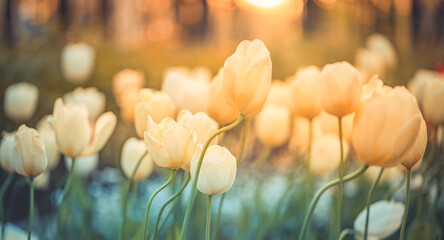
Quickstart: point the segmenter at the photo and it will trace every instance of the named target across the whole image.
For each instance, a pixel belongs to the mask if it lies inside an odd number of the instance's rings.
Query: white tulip
[[[106,100],[105,93],[98,91],[98,89],[94,87],[86,88],[81,88],[79,87],[71,92],[66,93],[63,97],[63,99],[66,104],[73,105],[83,106],[87,109],[90,121],[93,122],[99,117],[99,115],[103,113],[105,108]]]
[[[62,72],[64,76],[70,83],[75,84],[81,84],[85,82],[90,76],[92,72],[94,66],[95,56],[95,52],[94,48],[86,43],[83,42],[74,44],[72,43],[65,46],[62,51],[61,56],[61,66]]]
[[[24,82],[12,84],[8,87],[5,92],[4,105],[4,110],[7,117],[12,120],[16,122],[24,122],[29,120],[33,115],[35,111],[37,105],[38,97],[38,89],[35,85]]]
[[[3,137],[0,144],[0,159],[1,167],[7,172],[15,172],[13,157],[14,141],[15,136],[16,132],[15,131],[10,133],[6,132],[3,132],[2,135]]]
[[[80,157],[76,157],[75,159],[76,163],[74,171],[75,174],[82,177],[86,177],[90,175],[94,170],[96,170],[99,164],[99,154],[88,155],[90,156]],[[65,156],[65,164],[68,171],[68,173],[71,169],[72,163],[72,158]]]
[[[52,170],[56,167],[59,162],[60,158],[60,154],[57,143],[56,133],[53,125],[50,119],[51,117],[47,115],[46,114],[37,124],[37,128],[36,128],[40,135],[44,143],[47,156],[48,160],[48,168]]]
[[[127,178],[130,178],[138,162],[143,155],[147,152],[145,142],[136,138],[132,137],[125,141],[121,154],[121,166],[123,171]],[[153,169],[153,162],[150,155],[146,154],[139,166],[134,176],[133,181],[138,181],[149,176]]]

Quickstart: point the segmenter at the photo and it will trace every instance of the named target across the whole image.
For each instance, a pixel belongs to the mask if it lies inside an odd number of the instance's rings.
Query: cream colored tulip
[[[262,109],[269,93],[271,82],[272,67],[270,54],[264,43],[257,39],[251,42],[246,40],[242,41],[238,46],[235,53],[226,60],[224,66],[223,83],[224,95],[227,103],[237,110],[239,114],[243,114],[247,118],[252,118],[259,113]]]
[[[415,73],[413,77],[409,82],[407,86],[408,86],[408,88],[416,97],[420,106],[423,107],[423,101],[425,94],[426,90],[427,90],[429,85],[437,80],[439,80],[444,81],[444,77],[440,77],[437,73],[436,71],[423,69],[418,69]]]
[[[138,102],[140,89],[127,89],[120,97],[122,102],[118,103],[120,108],[120,114],[124,121],[128,123],[134,124],[134,122],[135,108]]]
[[[392,70],[396,68],[397,64],[397,59],[396,50],[395,50],[393,45],[384,35],[380,34],[373,34],[367,38],[366,47],[373,52],[379,54],[387,67],[387,68],[392,69]]]
[[[99,164],[99,154],[95,153],[97,154],[87,155],[89,156],[79,157],[75,158],[76,163],[74,171],[74,174],[81,177],[87,177],[89,176],[98,168]],[[63,158],[65,159],[65,165],[68,171],[69,172],[70,172],[72,165],[72,158],[68,157]]]
[[[49,184],[50,180],[50,173],[49,169],[46,169],[43,173],[37,176],[34,180],[35,188],[37,189],[44,190],[48,189]]]
[[[322,132],[326,134],[334,134],[338,135],[339,131],[339,125],[337,117],[334,116],[323,111],[318,117]],[[343,138],[348,141],[350,142],[351,140],[353,125],[354,117],[355,113],[352,113],[342,117],[342,130]]]
[[[44,144],[38,132],[34,128],[29,128],[23,124],[19,128],[14,138],[14,146],[12,155],[13,159],[14,165],[16,172],[23,176],[30,178],[36,177],[42,173],[47,167],[47,158],[45,149]]]
[[[148,89],[142,89],[139,93],[139,98],[138,102],[135,107],[134,118],[134,122],[136,131],[139,137],[142,138],[144,137],[144,131],[146,130],[147,122],[147,115],[149,114],[154,121],[158,123],[163,119],[167,117],[174,117],[175,113],[175,108],[174,104],[169,96],[165,92]]]
[[[147,129],[144,134],[144,137],[147,150],[154,162],[159,166],[174,169],[182,168],[187,171],[189,171],[189,166],[195,147],[196,138],[197,138],[194,128],[187,124],[181,123],[176,123],[172,118],[166,118],[157,125],[152,118],[148,114]]]
[[[372,51],[368,49],[360,48],[362,49],[358,49],[356,54],[355,61],[355,65],[357,69],[364,74],[363,84],[367,82],[366,81],[370,77],[376,74],[380,76],[385,76],[385,75],[387,71],[385,60],[379,53]]]
[[[312,147],[311,152],[311,157],[310,168],[313,173],[320,175],[328,173],[336,170],[340,163],[340,143],[337,134],[322,134],[313,139]],[[348,156],[349,147],[347,142],[343,140],[344,156]]]
[[[46,115],[37,123],[37,128],[36,128],[40,135],[40,136],[44,143],[47,156],[48,160],[48,166],[49,170],[53,170],[57,165],[59,162],[60,158],[60,154],[59,149],[57,143],[56,133],[53,125],[48,118],[50,116]]]
[[[10,133],[6,132],[3,132],[2,135],[3,137],[0,144],[0,159],[1,167],[7,172],[15,172],[13,155],[14,145],[14,140],[16,132],[15,131]]]
[[[121,154],[121,166],[123,171],[127,178],[131,177],[136,166],[141,157],[146,153],[146,149],[145,142],[136,138],[132,137],[125,141]],[[139,181],[149,176],[153,169],[153,162],[150,155],[146,154],[139,166],[134,176],[133,181]]]
[[[427,120],[436,125],[444,124],[444,109],[442,104],[444,103],[444,81],[435,81],[430,83],[424,93],[423,101],[423,105],[424,115]]]
[[[208,108],[211,73],[206,67],[197,67],[193,69],[189,69],[184,67],[169,68],[165,75],[162,87],[162,91],[166,92],[172,99],[178,110],[183,109],[189,110],[193,113],[201,112],[205,112]]]
[[[223,86],[223,77],[222,79],[223,72],[223,68],[221,68],[218,73],[213,79],[210,85],[209,94],[209,101],[207,111],[209,116],[216,120],[220,125],[228,124],[234,122],[239,115],[236,109],[229,105],[225,99],[224,95]]]
[[[273,105],[266,105],[261,113],[257,117],[254,123],[254,127],[255,133],[260,141],[265,145],[272,148],[281,146],[287,142],[290,134],[291,124],[290,120],[291,118],[290,110],[288,108],[272,104]]]
[[[57,142],[61,152],[66,155],[73,158],[84,156],[92,155],[100,151],[106,143],[114,130],[117,120],[115,115],[111,112],[107,112],[101,115],[97,120],[93,128],[90,125],[87,109],[83,106],[64,105],[63,101],[59,98],[55,102],[53,114],[53,119],[56,132]]]
[[[143,72],[141,71],[130,69],[125,69],[120,71],[113,76],[112,87],[113,93],[117,103],[117,105],[121,106],[122,104],[122,98],[125,93],[126,92],[130,90],[135,90],[137,91],[141,89],[145,84],[145,78]]]
[[[353,66],[346,62],[339,62],[326,65],[322,71],[320,78],[320,84],[319,84],[321,104],[322,108],[328,113],[340,117],[347,115],[355,111],[359,105],[361,94],[361,83],[358,72]]]
[[[274,104],[286,107],[291,110],[293,109],[294,102],[293,101],[292,93],[290,87],[290,83],[279,80],[273,80],[271,84],[271,85],[268,97],[265,104]]]
[[[200,144],[204,145],[213,133],[217,131],[219,127],[216,121],[208,116],[206,113],[200,112],[193,115],[190,111],[186,110],[182,110],[178,113],[177,122],[187,124],[194,128],[197,136],[196,144]],[[217,142],[217,137],[210,143],[215,145]]]
[[[4,110],[7,117],[12,120],[16,122],[24,122],[29,120],[33,115],[35,111],[37,105],[38,97],[38,90],[36,86],[32,84],[24,82],[12,84],[8,87],[5,92],[4,105]]]
[[[95,52],[94,48],[86,43],[82,43],[84,42],[74,44],[72,43],[65,46],[62,51],[61,56],[61,66],[62,72],[66,80],[73,84],[81,84],[85,82],[90,76],[92,72],[94,66],[95,56]]]
[[[423,118],[421,120],[420,129],[418,134],[413,145],[412,146],[401,158],[401,164],[405,166],[407,168],[411,168],[419,162],[422,158],[425,152],[427,144],[427,128],[426,123]]]
[[[218,145],[212,145],[207,150],[203,159],[197,184],[197,189],[201,192],[207,195],[214,195],[224,193],[230,190],[234,182],[237,168],[236,158],[231,154],[229,150]],[[191,161],[191,178],[194,182],[197,167],[202,150],[198,147]]]
[[[415,98],[408,90],[403,87],[397,87],[390,91],[373,93],[372,96],[364,100],[361,104],[355,115],[352,137],[352,142],[355,152],[362,163],[369,165],[373,165],[383,167],[393,167],[400,163],[402,157],[414,144],[420,132],[422,117]]]
[[[77,105],[86,107],[89,117],[90,121],[93,122],[104,112],[106,102],[106,98],[104,93],[99,91],[96,87],[85,88],[81,88],[79,87],[71,92],[66,93],[63,97],[64,102],[69,105]]]
[[[306,118],[311,120],[319,114],[322,110],[320,102],[319,88],[319,84],[320,78],[321,73],[318,67],[314,66],[310,66],[300,70],[296,73],[295,78],[291,83],[292,100],[294,112],[298,115]]]

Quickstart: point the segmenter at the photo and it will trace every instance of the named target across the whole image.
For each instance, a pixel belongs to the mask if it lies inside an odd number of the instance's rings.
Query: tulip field
[[[444,240],[444,27],[444,1],[284,0],[275,1],[253,0],[160,0],[146,1],[78,0],[6,1],[1,2],[0,75],[0,239],[171,240],[266,240],[270,239],[329,240],[361,239],[366,240]]]

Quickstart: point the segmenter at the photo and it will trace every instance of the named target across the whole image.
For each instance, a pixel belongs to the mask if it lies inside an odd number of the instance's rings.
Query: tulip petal
[[[73,107],[72,111],[64,111],[64,115],[65,119],[62,123],[60,130],[57,134],[58,143],[62,152],[66,155],[73,157],[78,157],[84,151],[88,144],[91,138],[91,127],[88,119],[87,110],[83,107]],[[55,117],[56,125],[58,124],[57,120]]]
[[[163,132],[163,143],[168,154],[171,158],[172,162],[171,168],[179,168],[183,166],[181,165],[189,164],[195,148],[196,134],[193,128],[187,124],[179,123],[168,129]]]
[[[171,159],[166,150],[163,144],[160,142],[150,134],[148,132],[144,132],[144,137],[146,148],[153,161],[159,166],[162,167],[166,167],[170,168],[171,166]]]
[[[89,147],[82,155],[82,156],[86,156],[95,154],[101,150],[104,146],[110,137],[114,130],[117,122],[117,119],[113,112],[108,112],[103,114],[98,118],[96,123],[93,137],[92,142]]]

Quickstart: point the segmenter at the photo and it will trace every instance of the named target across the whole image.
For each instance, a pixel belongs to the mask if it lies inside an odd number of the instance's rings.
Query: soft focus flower
[[[383,174],[382,174],[379,182],[383,184],[395,184],[402,180],[402,179],[405,174],[400,168],[396,167],[393,167],[389,168],[385,168]],[[381,168],[376,166],[370,166],[365,173],[364,176],[366,176],[368,180],[373,182],[376,179],[380,172]]]
[[[339,131],[339,123],[337,117],[334,116],[323,111],[318,117],[322,132],[328,134],[334,134],[338,135]],[[353,127],[354,113],[353,113],[343,116],[342,119],[342,130],[343,138],[348,141],[351,141],[352,131]]]
[[[147,115],[149,114],[154,121],[154,122],[159,123],[163,119],[167,117],[174,117],[175,112],[175,108],[174,104],[169,96],[165,92],[152,90],[153,89],[142,89],[139,93],[139,98],[138,102],[135,107],[134,123],[136,131],[139,137],[142,138],[144,137],[144,131],[146,130],[147,122]]]
[[[308,145],[309,139],[309,132],[310,124],[308,119],[301,117],[295,116],[293,122],[293,128],[291,137],[289,145],[289,149],[291,153],[300,156],[304,156],[307,152]],[[323,134],[319,119],[319,117],[312,120],[312,124],[313,138],[317,138],[318,135]]]
[[[227,192],[232,186],[234,182],[237,168],[236,163],[236,158],[231,154],[229,150],[218,145],[212,145],[207,150],[203,159],[197,184],[197,189],[201,192],[207,195],[214,195]],[[197,167],[202,150],[198,147],[191,161],[191,177],[194,182]]]
[[[321,112],[320,98],[319,91],[319,85],[320,77],[321,73],[318,67],[314,66],[309,66],[298,71],[294,79],[291,83],[291,87],[293,99],[288,101],[292,101],[294,110],[297,115],[304,117],[311,120]]]
[[[36,128],[40,135],[40,136],[44,143],[48,161],[48,168],[51,170],[55,168],[59,162],[60,158],[60,154],[59,149],[57,143],[56,133],[53,125],[48,118],[50,116],[46,115],[37,123],[37,127]]]
[[[223,82],[224,95],[227,103],[236,109],[239,114],[243,114],[248,118],[252,118],[261,111],[266,100],[270,89],[272,68],[270,54],[264,43],[257,39],[251,42],[246,40],[242,41],[238,46],[235,53],[226,60],[224,65]]]
[[[294,103],[292,99],[292,93],[290,87],[290,83],[286,81],[285,82],[280,80],[273,80],[271,84],[271,85],[268,97],[265,103],[266,105],[269,104],[274,104],[286,107],[290,110],[294,109],[293,108]]]
[[[170,168],[174,169],[181,168],[189,172],[189,166],[195,147],[196,138],[197,138],[194,128],[187,124],[181,123],[176,123],[172,118],[166,118],[158,124],[155,123],[152,118],[148,114],[147,129],[144,134],[144,137],[147,150],[153,160],[158,166]]]
[[[424,119],[421,119],[420,127],[419,132],[413,144],[410,149],[407,150],[401,157],[401,164],[405,166],[407,168],[411,168],[419,162],[422,158],[425,152],[427,144],[427,127],[425,122]]]
[[[103,114],[98,118],[93,127],[91,127],[88,117],[87,109],[83,106],[64,105],[63,101],[59,98],[55,103],[53,113],[53,118],[56,132],[57,142],[61,152],[66,155],[73,158],[81,156],[86,156],[94,154],[100,151],[106,143],[111,135],[116,125],[116,116],[111,112],[107,112]]]
[[[34,128],[29,128],[23,124],[19,127],[17,132],[14,138],[14,146],[12,155],[15,169],[19,174],[29,178],[33,178],[39,175],[46,169],[47,165],[47,158],[45,149],[44,144],[38,132]]]
[[[366,44],[366,47],[373,52],[378,53],[382,58],[387,68],[392,70],[396,68],[397,64],[397,59],[396,52],[393,45],[384,35],[380,34],[373,34],[368,37]]]
[[[10,133],[6,132],[2,132],[3,137],[0,144],[0,159],[1,167],[7,172],[15,172],[13,156],[14,144],[14,140],[16,132],[15,131]]]
[[[368,225],[368,235],[374,238],[378,239],[382,239],[387,237],[391,235],[398,230],[401,224],[402,219],[404,212],[404,205],[401,203],[386,201],[385,200],[376,202],[370,205],[370,213]],[[357,217],[354,222],[354,230],[359,232],[363,234],[365,229],[365,223],[368,209],[364,208]]]
[[[75,167],[74,172],[77,176],[86,177],[90,175],[94,170],[96,170],[99,164],[99,154],[97,153],[95,154],[94,154],[82,157],[76,157],[75,159],[76,163]],[[68,171],[72,170],[71,169],[72,163],[72,158],[68,157],[65,157],[65,164]]]
[[[121,154],[121,166],[123,171],[127,178],[130,178],[137,164],[140,159],[146,152],[146,147],[144,141],[133,137],[125,141]],[[133,181],[138,181],[147,177],[150,175],[153,169],[153,162],[150,155],[146,154],[139,166],[134,176]]]
[[[444,109],[442,105],[444,102],[444,81],[434,81],[428,85],[424,93],[423,101],[423,105],[424,115],[426,119],[435,125],[439,125],[444,123]]]
[[[321,103],[322,108],[327,112],[338,117],[342,117],[355,111],[358,107],[361,95],[361,83],[359,78],[359,74],[353,66],[346,62],[339,62],[326,65],[322,71],[320,78],[320,82],[319,87],[320,91]]]
[[[186,110],[182,110],[178,113],[177,122],[180,123],[184,123],[189,125],[194,128],[197,136],[196,144],[200,144],[204,145],[211,135],[218,130],[218,125],[216,121],[211,118],[205,113],[199,112],[193,115],[190,111]],[[217,138],[213,138],[212,144],[217,144]]]
[[[322,134],[317,137],[313,139],[312,147],[311,152],[311,157],[310,168],[313,173],[320,175],[336,170],[338,168],[340,161],[340,143],[337,134]],[[347,142],[343,140],[344,156],[347,156],[348,154],[349,147]]]
[[[81,88],[79,87],[71,92],[66,93],[63,97],[64,102],[69,105],[77,105],[86,107],[89,117],[90,121],[93,122],[97,119],[98,116],[104,112],[106,102],[106,98],[104,93],[99,91],[95,87],[85,88]]]
[[[385,76],[387,70],[383,56],[382,56],[376,52],[366,49],[362,48],[357,50],[355,61],[356,68],[364,75],[364,79],[362,79],[364,83],[372,76],[376,74],[380,76]]]
[[[352,137],[352,142],[355,152],[362,163],[369,165],[374,165],[382,167],[391,167],[400,163],[402,157],[414,144],[420,132],[421,121],[423,119],[414,96],[403,87],[396,87],[392,90],[383,92],[379,91],[374,92],[371,97],[364,99],[361,104],[355,115]]]
[[[117,104],[120,108],[120,114],[124,121],[128,123],[134,124],[134,122],[135,108],[138,102],[140,89],[130,89],[126,91],[121,95],[120,103]]]
[[[117,103],[117,105],[121,106],[122,104],[122,98],[125,94],[127,92],[133,90],[139,91],[145,84],[145,78],[143,72],[137,70],[129,69],[125,69],[120,71],[113,76],[112,87],[113,93]]]
[[[38,95],[38,90],[36,86],[32,84],[24,82],[12,84],[8,87],[5,92],[4,105],[4,110],[7,117],[12,120],[16,122],[24,122],[30,119],[33,115],[35,111],[37,105]]]
[[[193,113],[202,112],[206,112],[208,106],[211,75],[210,71],[204,67],[197,67],[192,70],[184,67],[169,68],[165,75],[162,87],[162,91],[166,92],[172,99],[178,110],[183,109],[189,110]]]
[[[38,189],[44,190],[48,188],[50,179],[50,173],[49,169],[46,169],[43,173],[37,176],[34,180],[35,188]]]
[[[272,104],[270,105],[266,105],[256,118],[254,123],[254,127],[255,133],[260,141],[265,145],[269,147],[277,147],[282,145],[286,143],[289,137],[290,133],[291,123],[290,118],[291,120],[290,110],[285,107]]]
[[[94,48],[86,43],[82,43],[84,42],[74,44],[72,43],[65,46],[62,51],[61,56],[61,66],[62,72],[64,76],[70,83],[75,84],[82,84],[88,79],[92,72],[94,66],[95,56],[95,52]]]
[[[209,94],[209,101],[207,111],[209,116],[216,120],[219,124],[224,125],[235,121],[238,116],[237,110],[230,106],[225,99],[224,95],[222,73],[223,75],[223,68],[221,68],[218,73],[213,79],[210,85]]]
[[[439,75],[436,71],[429,70],[423,69],[418,69],[415,73],[413,77],[409,82],[407,86],[408,86],[408,88],[416,97],[420,106],[422,107],[423,103],[423,99],[425,95],[425,91],[427,90],[430,83],[437,81],[435,80],[444,81],[444,77]]]

